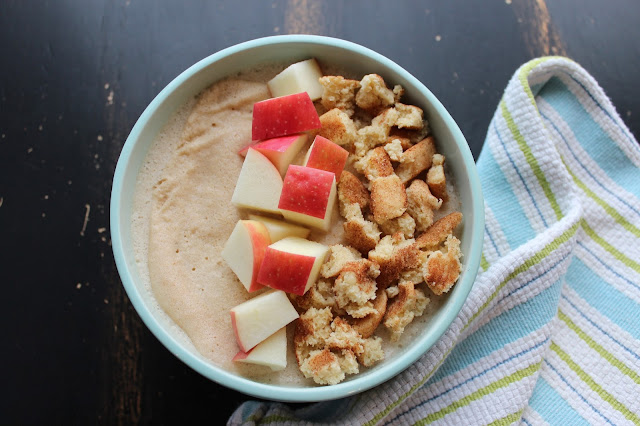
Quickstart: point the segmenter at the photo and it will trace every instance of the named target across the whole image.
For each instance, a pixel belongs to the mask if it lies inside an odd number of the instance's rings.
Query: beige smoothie
[[[247,219],[250,212],[237,209],[230,202],[243,159],[236,152],[251,141],[252,104],[270,97],[266,82],[285,67],[279,66],[263,69],[218,82],[176,112],[154,142],[139,173],[135,194],[132,226],[137,265],[145,282],[149,299],[165,322],[171,326],[177,339],[194,348],[210,362],[234,373],[270,383],[305,386],[313,386],[313,381],[304,378],[299,371],[290,342],[287,369],[274,373],[266,367],[235,363],[230,360],[238,352],[228,310],[256,295],[248,293],[221,257],[223,247],[238,219]],[[387,359],[397,350],[409,344],[445,299],[430,295],[431,301],[425,314],[409,326],[399,342],[389,343],[382,326],[377,333],[386,340],[384,348]],[[328,233],[313,232],[310,238],[327,245],[342,242],[342,222],[336,202],[332,226]],[[437,216],[441,216],[458,207],[455,197]],[[291,323],[288,327],[289,341],[294,327]],[[304,148],[297,162],[302,160]]]

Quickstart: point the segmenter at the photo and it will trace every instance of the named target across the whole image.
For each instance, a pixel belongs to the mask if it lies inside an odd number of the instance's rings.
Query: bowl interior
[[[434,344],[457,315],[473,284],[480,260],[484,227],[483,204],[479,181],[471,153],[463,136],[453,119],[430,91],[410,74],[388,59],[368,49],[342,40],[313,36],[278,36],[256,40],[231,47],[202,60],[185,71],[167,86],[151,103],[138,120],[126,142],[117,165],[112,191],[111,210],[111,226],[114,255],[123,284],[135,308],[147,326],[170,351],[201,374],[223,385],[257,397],[285,401],[316,401],[334,399],[357,393],[382,383],[402,371]],[[192,347],[176,338],[171,326],[151,309],[154,301],[142,288],[140,275],[136,266],[131,233],[131,219],[136,178],[145,157],[155,137],[178,107],[216,81],[267,62],[292,62],[314,57],[322,63],[338,64],[344,71],[360,75],[375,73],[381,75],[390,84],[401,84],[405,89],[405,102],[419,106],[423,109],[438,143],[438,151],[446,156],[448,169],[455,178],[465,220],[461,237],[461,248],[463,252],[463,271],[458,282],[442,307],[431,319],[415,342],[374,367],[336,386],[300,388],[263,384],[232,374],[211,364]]]

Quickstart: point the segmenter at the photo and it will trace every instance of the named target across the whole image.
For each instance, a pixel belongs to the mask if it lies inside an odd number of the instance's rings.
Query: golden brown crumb
[[[441,200],[446,201],[448,197],[446,189],[446,179],[443,166],[445,158],[440,154],[435,154],[433,157],[433,163],[427,174],[427,183],[432,193]]]
[[[395,85],[393,89],[393,91],[395,103],[398,103],[403,95],[404,95],[405,90],[404,89],[401,85]]]
[[[403,152],[403,146],[402,142],[400,138],[393,138],[389,137],[388,142],[384,146],[385,151],[386,151],[392,161],[399,162],[402,156]]]
[[[324,279],[319,279],[315,284],[311,286],[307,292],[302,297],[294,294],[289,294],[289,297],[299,311],[305,311],[312,307],[314,308],[321,309],[328,307],[333,308],[335,305],[335,296],[333,292],[333,284],[331,281]]]
[[[317,384],[327,384],[332,385],[338,383],[345,379],[345,374],[342,370],[338,357],[328,349],[311,351],[308,357],[299,364],[300,370],[306,378],[312,378]]]
[[[370,181],[377,179],[375,178],[390,176],[394,174],[394,170],[387,152],[383,147],[378,147],[371,150],[361,159],[354,163],[354,166],[358,172],[362,173]]]
[[[346,222],[342,225],[345,233],[345,239],[348,245],[363,253],[367,253],[374,248],[380,240],[380,231],[375,223],[364,219],[359,204],[347,204],[344,209]]]
[[[384,324],[391,332],[391,341],[397,341],[407,325],[416,317],[423,314],[427,305],[430,301],[421,290],[415,288],[413,282],[402,282],[398,284],[399,294],[389,305],[384,320]]]
[[[390,235],[400,232],[407,238],[413,238],[416,227],[416,223],[413,217],[406,212],[398,217],[379,224],[380,228],[385,234]]]
[[[357,93],[355,98],[357,106],[365,110],[376,112],[383,108],[393,105],[396,101],[394,93],[392,90],[388,89],[382,77],[376,74],[364,75],[360,83],[360,88]]]
[[[433,157],[436,151],[433,137],[428,137],[404,152],[400,160],[400,164],[396,170],[396,174],[399,176],[403,183],[406,183],[423,171],[431,167]]]
[[[357,356],[358,361],[365,367],[369,367],[373,365],[380,360],[384,359],[384,353],[382,347],[382,339],[376,336],[376,337],[365,339],[364,344],[363,352]]]
[[[423,112],[421,108],[415,106],[402,104],[403,103],[396,103],[395,106],[396,110],[399,112],[399,116],[396,122],[396,126],[399,128],[405,128],[414,130],[418,130],[423,128]]]
[[[381,223],[400,216],[406,211],[407,205],[407,198],[404,186],[399,177],[394,174],[389,176],[377,178],[371,182],[371,209],[376,223]]]
[[[345,79],[341,76],[323,76],[318,80],[324,89],[321,101],[322,105],[328,110],[335,108],[338,108],[350,116],[353,115],[355,104],[355,93],[358,88],[360,88],[360,82],[356,80]]]
[[[342,215],[345,216],[344,209],[345,205],[350,204],[355,204],[359,205],[361,210],[363,210],[369,206],[370,202],[370,196],[369,192],[358,178],[348,171],[344,170],[340,175],[340,179],[338,185],[338,196],[340,204],[340,210]]]
[[[433,196],[430,191],[428,186],[424,181],[416,179],[411,184],[406,191],[408,203],[407,212],[415,219],[416,225],[416,230],[419,232],[424,232],[427,228],[433,224],[434,211],[441,207],[442,201]]]
[[[393,236],[388,235],[381,239],[376,248],[369,253],[369,259],[377,263],[380,267],[380,274],[377,280],[378,287],[385,288],[394,283],[399,277],[404,270],[415,268],[419,266],[419,251],[415,245],[414,239],[405,240],[401,233]],[[395,236],[402,237],[394,240]]]
[[[373,302],[373,307],[375,311],[362,318],[352,319],[351,323],[354,329],[362,335],[364,339],[371,337],[380,323],[386,311],[388,297],[384,289],[377,289],[376,296]]]
[[[333,315],[330,308],[317,309],[311,308],[301,315],[297,321],[294,339],[296,346],[302,345],[311,346],[322,346],[331,333],[330,325],[333,320]]]
[[[373,306],[369,301],[375,298],[377,288],[375,280],[381,272],[377,264],[366,259],[349,262],[344,266],[334,284],[334,289],[337,305],[354,318],[362,318],[376,311]]]
[[[450,234],[445,242],[446,254],[440,251],[436,251],[430,254],[426,266],[426,271],[424,279],[428,286],[436,295],[440,295],[449,291],[458,279],[461,269],[460,256],[461,258],[460,245],[460,241],[455,237]]]
[[[361,255],[358,251],[351,247],[340,244],[335,244],[330,246],[329,247],[329,253],[324,263],[321,268],[320,273],[324,278],[331,278],[337,276],[347,263],[361,259]]]
[[[341,146],[348,148],[357,140],[357,131],[355,125],[346,113],[336,108],[335,108],[319,116],[322,127],[318,132],[319,135],[324,137]]]
[[[384,145],[392,143],[397,140],[400,144],[402,151],[409,149],[414,143],[407,137],[396,134],[399,132],[406,133],[406,130],[398,130],[397,128],[393,128],[390,133],[390,135]],[[399,160],[392,160],[394,161],[400,161]]]
[[[363,156],[371,149],[379,145],[383,145],[387,142],[391,129],[394,125],[398,117],[398,112],[393,108],[387,108],[374,118],[369,126],[362,127],[357,132],[357,138],[354,144],[355,151],[354,155],[358,158]]]
[[[422,234],[416,239],[416,246],[421,249],[433,250],[437,248],[453,231],[460,223],[462,220],[462,213],[458,212],[452,212],[437,221],[432,225]]]
[[[426,271],[426,263],[431,252],[418,251],[417,260],[418,266],[414,268],[406,269],[400,274],[400,281],[408,281],[412,282],[417,285],[424,282],[424,275]]]

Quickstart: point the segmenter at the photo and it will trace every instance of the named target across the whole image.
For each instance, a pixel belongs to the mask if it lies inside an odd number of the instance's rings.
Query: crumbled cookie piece
[[[406,212],[400,216],[382,223],[378,225],[384,234],[391,235],[395,234],[399,232],[403,234],[407,238],[413,238],[416,227],[416,223],[413,217]]]
[[[433,155],[432,164],[427,174],[427,183],[432,193],[441,200],[446,201],[448,197],[446,187],[446,179],[444,171],[444,156],[440,154]]]
[[[394,174],[394,170],[389,156],[384,147],[378,147],[371,150],[363,157],[354,163],[354,166],[357,171],[361,173],[370,181],[372,181],[380,177],[386,177]]]
[[[390,135],[387,140],[385,146],[397,140],[400,144],[403,152],[408,149],[414,145],[410,138],[404,136],[396,133],[401,132],[404,134],[407,132],[403,130],[399,130],[396,128],[392,128]],[[394,161],[401,161],[399,160],[395,160],[391,159]],[[418,140],[425,139],[422,138]]]
[[[370,196],[369,192],[358,178],[350,172],[344,169],[340,176],[340,179],[338,183],[338,196],[340,204],[340,210],[342,217],[346,216],[344,209],[347,204],[355,204],[359,205],[361,210],[363,210],[369,206],[370,202]]]
[[[430,226],[425,232],[416,238],[415,244],[419,249],[435,250],[453,231],[460,223],[462,220],[462,213],[458,212],[453,212],[443,217]]]
[[[335,296],[333,290],[333,283],[326,279],[320,279],[310,287],[308,291],[302,296],[293,294],[289,294],[289,297],[293,303],[298,309],[298,311],[306,311],[311,308],[322,309],[327,307],[332,308],[336,307]]]
[[[415,244],[415,239],[405,240],[403,234],[396,234],[393,236],[388,235],[381,239],[375,249],[369,252],[369,259],[377,263],[380,267],[380,274],[377,280],[378,287],[385,288],[397,281],[401,273],[405,270],[415,268],[419,266],[419,251]]]
[[[429,187],[424,181],[416,179],[411,184],[406,191],[408,203],[407,211],[414,219],[416,223],[416,230],[423,233],[427,228],[433,224],[434,211],[440,208],[442,204],[442,200],[440,200],[431,194]]]
[[[373,301],[373,307],[375,311],[362,318],[355,318],[350,320],[353,328],[365,339],[371,337],[382,320],[387,308],[387,301],[388,299],[387,294],[384,289],[379,288],[376,293],[376,297]]]
[[[321,115],[319,118],[322,126],[317,134],[324,137],[341,146],[348,148],[354,144],[357,138],[357,130],[355,125],[346,113],[339,109],[334,108]]]
[[[365,254],[374,249],[380,240],[380,231],[377,224],[373,222],[364,219],[362,212],[358,204],[347,204],[344,209],[345,215],[346,222],[342,225],[345,233],[345,239],[348,245]]]
[[[355,354],[359,354],[363,352],[364,349],[363,344],[363,338],[348,322],[339,316],[335,318],[331,324],[331,332],[326,342],[326,347],[332,350],[349,350]]]
[[[398,116],[398,112],[393,108],[388,108],[372,119],[370,125],[360,128],[357,132],[357,138],[354,144],[355,153],[354,153],[357,158],[364,156],[369,150],[379,145],[383,145],[387,142],[391,129],[397,120]]]
[[[439,251],[432,252],[429,257],[426,263],[426,271],[424,279],[428,286],[436,295],[440,295],[449,291],[457,280],[461,271],[461,266],[460,259],[461,255],[460,248],[460,241],[452,235],[449,235],[444,245],[446,249],[446,253]]]
[[[399,177],[394,174],[384,177],[379,177],[371,182],[371,209],[376,223],[381,223],[400,216],[406,211],[407,205],[407,198],[405,188]]]
[[[396,174],[399,176],[403,183],[407,183],[423,171],[428,169],[432,164],[432,159],[436,151],[433,137],[428,137],[410,148],[404,152],[400,160],[400,164],[396,170]]]
[[[333,320],[333,315],[331,309],[327,307],[322,309],[312,308],[308,309],[305,313],[301,315],[297,321],[294,337],[294,342],[297,347],[316,347],[323,346],[331,333],[331,329],[330,325]],[[298,359],[299,364],[302,361]]]
[[[423,128],[423,112],[421,108],[415,106],[402,104],[403,103],[396,103],[395,106],[396,110],[399,112],[399,116],[395,123],[398,128],[405,128],[414,130],[418,130]]]
[[[360,82],[356,80],[346,79],[341,76],[323,76],[318,80],[324,89],[321,101],[322,105],[328,110],[335,108],[337,108],[343,111],[350,116],[353,115],[355,106],[355,96],[356,90],[360,88]]]
[[[403,95],[404,95],[405,90],[404,89],[401,85],[395,85],[393,89],[393,91],[395,103],[398,103]]]
[[[377,288],[375,279],[379,276],[380,270],[377,264],[366,259],[350,262],[343,267],[334,284],[334,290],[338,307],[343,309],[350,315],[355,318],[362,318],[376,311],[370,301],[376,297],[376,292]]]
[[[311,351],[307,357],[299,364],[300,370],[306,378],[312,378],[317,384],[327,384],[332,385],[338,383],[345,379],[345,374],[342,370],[340,362],[337,355],[327,349]]]
[[[385,292],[386,292],[388,298],[390,299],[394,298],[399,294],[399,290],[397,285],[393,285],[386,288]]]
[[[424,282],[424,277],[426,270],[426,263],[431,252],[424,252],[418,250],[417,255],[417,266],[416,267],[404,270],[400,275],[400,281],[408,281],[412,282],[417,285]]]
[[[392,161],[399,162],[402,156],[403,152],[403,146],[402,142],[400,138],[395,138],[389,137],[388,142],[384,145],[384,149],[387,153],[389,157]]]
[[[392,90],[388,89],[382,77],[376,74],[370,74],[364,76],[360,82],[360,88],[357,93],[355,98],[357,106],[368,111],[376,111],[394,104],[396,100],[396,96]],[[398,95],[400,95],[401,88],[397,88]]]
[[[358,360],[364,367],[369,367],[375,364],[375,363],[384,359],[384,352],[382,348],[382,339],[376,336],[376,337],[366,339],[364,342],[364,346],[362,354],[356,356]]]
[[[391,341],[397,341],[407,325],[416,317],[421,316],[424,312],[430,300],[426,296],[420,289],[415,289],[413,282],[402,282],[398,284],[399,292],[398,296],[389,304],[384,320],[384,324],[391,332]]]
[[[321,268],[320,273],[324,278],[331,278],[337,276],[347,263],[361,259],[361,254],[355,249],[349,246],[345,246],[341,244],[336,244],[329,246],[329,253],[324,263]]]

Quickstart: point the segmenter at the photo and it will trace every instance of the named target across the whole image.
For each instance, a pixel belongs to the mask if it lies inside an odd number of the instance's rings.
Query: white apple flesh
[[[266,228],[272,243],[291,236],[302,238],[306,238],[310,235],[310,230],[304,227],[279,220],[256,215],[250,214],[248,218],[262,223]]]
[[[299,317],[297,312],[283,291],[275,290],[270,290],[234,307],[230,311],[232,326],[234,330],[237,342],[239,347],[242,352],[247,352],[277,331]]]
[[[274,213],[280,213],[278,207],[280,196],[282,191],[283,181],[280,173],[267,157],[255,150],[249,149],[246,156],[231,199],[232,204],[238,207]]]
[[[269,139],[252,144],[239,151],[240,156],[245,156],[249,148],[256,150],[266,156],[279,171],[282,177],[284,176],[289,165],[305,144],[308,138],[306,134],[302,133],[292,135]]]
[[[232,233],[226,242],[221,254],[224,260],[241,282],[248,292],[254,292],[264,287],[258,283],[257,280],[258,273],[267,247],[271,242],[268,230],[264,224],[258,221],[250,220],[239,220]]]
[[[258,276],[258,282],[269,287],[302,296],[316,281],[321,267],[328,252],[328,247],[319,243],[296,237],[288,237],[270,245],[267,249]]]
[[[285,369],[287,364],[287,348],[286,327],[282,328],[247,352],[239,351],[232,360],[235,362],[239,362],[265,366],[269,367],[274,371],[280,371]]]
[[[310,59],[293,64],[288,67],[267,83],[269,89],[273,97],[278,97],[303,92],[307,92],[313,101],[320,99],[323,93],[323,88],[318,79],[323,76],[320,67],[315,59]]]

